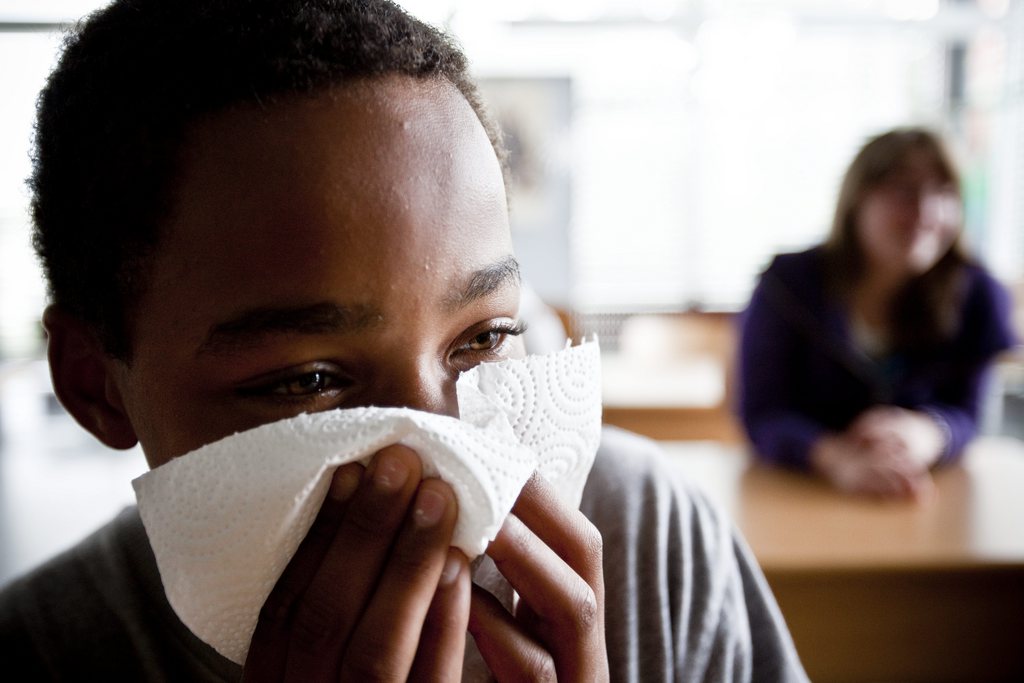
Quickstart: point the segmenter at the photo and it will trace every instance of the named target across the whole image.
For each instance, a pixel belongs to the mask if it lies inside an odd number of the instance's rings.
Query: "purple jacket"
[[[826,296],[823,254],[819,246],[804,252],[778,255],[762,276],[740,321],[739,376],[739,414],[757,453],[767,461],[802,468],[808,467],[810,446],[826,431],[842,431],[864,410],[883,403],[926,412],[948,428],[948,442],[940,463],[954,462],[975,433],[986,372],[993,355],[1015,344],[1010,322],[1010,299],[1005,289],[978,265],[967,266],[965,295],[956,334],[937,351],[925,357],[893,355],[886,371],[852,345],[846,314],[839,304]]]

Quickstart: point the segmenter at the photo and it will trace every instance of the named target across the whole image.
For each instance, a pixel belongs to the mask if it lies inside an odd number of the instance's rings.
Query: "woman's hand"
[[[946,446],[946,436],[932,417],[925,413],[892,406],[877,406],[862,413],[846,431],[856,440],[870,444],[877,443],[886,445],[885,447],[903,454],[925,468],[930,467],[940,458]]]
[[[897,439],[864,439],[848,431],[841,434],[831,434],[823,437],[816,442],[811,451],[811,461],[813,468],[836,488],[847,493],[872,495],[882,497],[912,497],[919,498],[927,496],[934,486],[927,467],[909,456]]]
[[[552,486],[535,474],[527,484],[497,537],[486,552],[520,597],[515,613],[510,615],[495,597],[474,586],[469,627],[481,654],[498,681],[519,681],[523,680],[600,682],[608,680],[609,674],[604,631],[604,591],[601,536],[583,514],[561,504]]]
[[[263,607],[244,668],[243,681],[407,680],[452,681],[460,680],[470,601],[470,580],[466,557],[449,547],[456,517],[456,502],[450,487],[436,478],[422,481],[419,457],[403,445],[381,449],[365,472],[357,463],[338,468],[317,519]]]

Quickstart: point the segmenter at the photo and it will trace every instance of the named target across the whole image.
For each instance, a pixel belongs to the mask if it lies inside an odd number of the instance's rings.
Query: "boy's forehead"
[[[180,286],[186,282],[194,293],[215,292],[228,309],[234,296],[241,307],[254,299],[267,304],[320,302],[313,296],[325,274],[341,268],[352,274],[344,283],[352,295],[345,303],[366,301],[388,286],[414,286],[429,277],[455,276],[498,261],[512,254],[501,168],[486,132],[462,94],[447,81],[389,77],[257,107],[236,108],[205,119],[188,134],[177,195],[152,271],[155,288],[178,297],[191,295]]]
[[[484,127],[462,94],[446,80],[391,76],[379,79],[363,80],[308,96],[290,98],[264,107],[253,105],[231,109],[202,120],[192,127],[184,142],[182,158],[182,185],[202,177],[187,190],[223,189],[231,180],[254,174],[283,187],[299,179],[305,184],[323,183],[328,175],[331,182],[349,181],[348,191],[331,193],[336,200],[352,201],[381,198],[374,193],[429,189],[433,196],[442,191],[469,190],[505,195],[500,166]],[[409,181],[428,177],[440,186]],[[382,180],[391,181],[392,187],[374,186]],[[395,196],[391,199],[410,201],[409,196]],[[231,209],[222,198],[217,202]],[[250,187],[235,188],[247,193]]]
[[[444,198],[443,194],[471,193],[505,197],[499,163],[482,124],[459,91],[447,81],[390,77],[343,86],[310,96],[296,97],[261,107],[253,105],[221,112],[195,124],[184,140],[177,195],[172,201],[179,218],[203,202],[223,219],[249,202],[255,180],[261,191],[276,195],[261,203],[288,208],[292,216],[303,200],[330,201],[332,210],[348,211],[374,203],[377,210],[388,210]]]
[[[254,134],[260,137],[248,141],[255,146],[277,139],[300,140],[307,137],[340,136],[351,145],[380,144],[394,138],[427,142],[473,133],[476,127],[486,137],[486,132],[463,95],[453,84],[442,78],[421,79],[402,75],[388,75],[377,78],[361,79],[308,93],[279,96],[265,101],[248,102],[217,111],[200,118],[187,128],[183,146],[186,159],[201,155],[212,141],[227,144]]]

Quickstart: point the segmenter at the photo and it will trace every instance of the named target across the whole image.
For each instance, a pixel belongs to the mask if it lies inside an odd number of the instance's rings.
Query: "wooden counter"
[[[1024,443],[1010,438],[985,438],[973,444],[961,465],[936,473],[934,496],[919,502],[878,501],[842,495],[805,475],[753,465],[742,448],[703,443],[664,442],[674,468],[703,487],[732,517],[746,537],[774,591],[812,681],[957,681],[1024,680]]]

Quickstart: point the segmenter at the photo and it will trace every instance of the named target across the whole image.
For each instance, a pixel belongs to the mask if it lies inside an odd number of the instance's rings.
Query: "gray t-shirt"
[[[743,541],[699,493],[678,482],[666,469],[655,443],[610,427],[606,431],[580,507],[603,533],[607,648],[614,681],[807,681],[775,601]],[[0,591],[0,646],[6,670],[22,672],[26,680],[131,680],[238,681],[241,669],[198,640],[176,616],[165,598],[156,565],[136,508],[132,507],[76,546]]]

